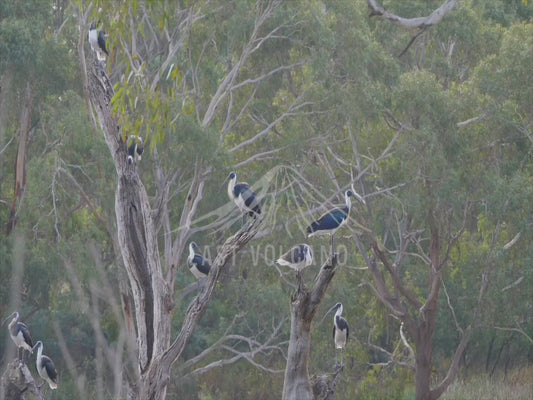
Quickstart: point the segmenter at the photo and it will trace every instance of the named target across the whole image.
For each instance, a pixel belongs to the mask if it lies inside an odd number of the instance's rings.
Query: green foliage
[[[212,167],[198,211],[201,216],[228,202],[221,181],[240,163],[239,176],[253,184],[275,167],[280,171],[265,203],[276,208],[274,224],[230,265],[179,364],[175,366],[167,398],[279,398],[284,374],[270,374],[241,361],[192,376],[180,365],[216,342],[233,322],[232,332],[265,341],[275,324],[288,316],[292,290],[272,263],[288,246],[305,240],[303,230],[311,216],[293,217],[314,208],[338,192],[363,170],[365,183],[352,182],[367,195],[374,219],[361,207],[353,211],[353,220],[372,226],[391,252],[397,243],[387,231],[411,217],[422,238],[426,235],[430,209],[446,239],[462,232],[451,248],[443,278],[458,322],[464,329],[472,320],[484,270],[489,264],[491,289],[468,351],[468,370],[484,370],[486,361],[500,369],[506,365],[491,348],[505,345],[508,359],[527,365],[528,340],[513,331],[495,331],[494,326],[531,330],[533,274],[531,270],[532,160],[531,142],[533,38],[530,3],[518,0],[466,1],[398,58],[412,34],[377,18],[368,18],[365,0],[284,2],[266,20],[256,37],[276,33],[246,58],[231,84],[238,85],[218,104],[211,122],[203,124],[205,113],[229,71],[240,62],[264,3],[248,0],[94,2],[89,20],[102,21],[112,53],[107,65],[115,90],[112,105],[123,135],[136,134],[148,140],[150,149],[137,166],[150,195],[155,199],[161,190],[153,165],[160,165],[164,175],[176,177],[170,191],[170,230],[179,230],[180,213],[196,165]],[[108,344],[119,346],[122,322],[105,295],[94,301],[94,290],[109,285],[117,293],[122,271],[113,246],[115,171],[101,132],[94,130],[82,87],[77,48],[80,31],[76,18],[65,19],[45,1],[23,2],[0,2],[0,200],[2,228],[6,226],[13,197],[13,176],[24,87],[30,83],[34,93],[25,193],[17,205],[18,229],[25,237],[22,311],[35,311],[29,322],[35,337],[41,337],[62,374],[61,385],[54,398],[78,398],[76,373],[68,370],[54,328],[62,328],[78,374],[84,374],[89,394],[96,396],[94,368],[97,344],[87,305],[96,310]],[[338,399],[413,398],[412,373],[396,366],[376,366],[388,361],[385,354],[367,346],[369,341],[391,352],[400,344],[399,324],[372,292],[370,271],[357,269],[365,264],[347,229],[336,235],[336,243],[345,247],[346,260],[331,285],[317,317],[338,300],[344,301],[352,338],[346,349],[347,366],[338,388]],[[434,341],[435,380],[444,375],[459,337],[443,292]],[[321,374],[331,370],[335,355],[331,340],[331,319],[313,329],[310,373]],[[0,303],[8,306],[15,245],[13,237],[1,237],[0,242]],[[420,258],[408,257],[400,278],[419,300],[426,296],[427,266]],[[182,289],[195,280],[184,266],[177,277],[172,335],[178,331],[192,296],[181,298]],[[427,15],[443,1],[384,2],[387,8],[406,17]],[[212,259],[217,246],[237,225],[226,231],[196,233],[194,239],[210,247]],[[395,136],[382,115],[392,115],[404,128],[387,157],[375,162]],[[279,351],[253,359],[272,369],[284,370],[284,357]],[[185,6],[198,15],[191,27],[170,38],[166,34],[184,21]],[[196,367],[232,356],[218,349]],[[319,262],[303,272],[306,283],[312,284]],[[184,38],[181,47],[167,59],[170,42]],[[285,350],[290,328],[285,322],[280,339]],[[231,150],[269,128],[266,134],[237,150]],[[408,251],[427,250],[427,240],[422,240]],[[323,237],[308,241],[320,253]],[[115,382],[105,379],[106,397]],[[299,176],[309,180],[311,188],[300,182]],[[289,283],[294,273],[283,270]],[[72,4],[68,12],[81,12]],[[137,42],[133,53],[132,31]]]

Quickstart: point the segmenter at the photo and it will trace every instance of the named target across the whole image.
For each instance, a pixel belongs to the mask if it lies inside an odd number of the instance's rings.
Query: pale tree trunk
[[[26,182],[26,170],[27,148],[30,134],[34,95],[29,81],[28,80],[24,93],[24,102],[21,113],[20,124],[20,130],[18,148],[15,169],[14,194],[10,215],[7,227],[7,236],[15,229],[17,217],[17,203],[24,193]]]
[[[153,214],[146,190],[137,173],[136,164],[129,164],[127,160],[127,148],[116,119],[112,116],[111,101],[114,94],[113,89],[102,63],[94,60],[89,72],[89,94],[117,171],[117,187],[115,205],[119,246],[133,298],[137,340],[138,362],[140,377],[134,394],[135,398],[145,400],[163,400],[166,395],[166,389],[171,376],[171,368],[175,361],[180,357],[192,335],[197,324],[212,298],[217,281],[228,260],[247,244],[255,235],[259,226],[259,219],[249,225],[247,230],[242,230],[227,239],[213,262],[206,284],[189,306],[180,331],[171,344],[171,327],[175,273],[177,267],[174,262],[164,275],[158,245],[157,213]],[[201,188],[189,197],[192,205],[184,207],[188,213],[186,219],[190,219],[201,196]],[[178,236],[176,241],[183,245],[184,237]],[[181,231],[188,231],[189,226],[183,226]],[[203,187],[192,183],[194,187]],[[163,204],[157,207],[167,207]]]
[[[283,400],[310,400],[314,399],[313,388],[309,378],[308,363],[309,355],[311,344],[311,326],[318,307],[323,299],[327,289],[336,271],[337,259],[335,255],[332,259],[327,261],[320,271],[316,279],[314,287],[310,289],[304,284],[300,274],[298,277],[298,284],[297,289],[291,299],[291,326],[286,368],[285,372],[283,392]],[[323,382],[317,382],[317,384],[323,384]]]
[[[0,399],[11,400],[46,400],[36,383],[27,365],[18,360],[14,360],[8,364],[6,370],[2,376],[0,386]]]

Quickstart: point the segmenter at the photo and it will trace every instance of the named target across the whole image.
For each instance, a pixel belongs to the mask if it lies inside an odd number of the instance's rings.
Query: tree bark
[[[6,232],[8,236],[15,229],[17,217],[17,202],[22,196],[24,192],[26,183],[26,168],[27,148],[29,140],[33,107],[34,93],[29,81],[28,80],[24,93],[24,103],[21,114],[19,142],[15,167],[14,195],[9,219]]]
[[[309,377],[308,366],[308,361],[311,343],[311,328],[312,322],[317,310],[336,271],[337,259],[336,254],[332,259],[327,261],[320,271],[317,277],[315,285],[310,291],[303,282],[301,275],[297,275],[298,279],[297,291],[293,295],[291,299],[291,327],[287,361],[285,373],[283,392],[283,400],[313,400],[313,391]]]
[[[256,235],[260,222],[258,218],[247,228],[228,238],[212,263],[207,283],[190,305],[179,333],[171,345],[171,325],[172,321],[174,274],[170,273],[164,277],[158,245],[157,213],[153,213],[145,187],[139,177],[135,163],[129,164],[127,160],[127,147],[116,118],[112,114],[111,103],[114,93],[103,63],[94,59],[89,74],[89,94],[117,171],[117,187],[115,203],[119,247],[133,297],[138,353],[138,364],[140,376],[135,395],[140,400],[163,400],[166,396],[166,390],[171,374],[171,367],[183,352],[192,335],[197,324],[212,298],[217,281],[228,260],[240,250]]]
[[[0,398],[7,400],[46,400],[42,394],[26,364],[21,362],[18,360],[14,360],[8,364],[6,370],[3,375],[0,386]]]

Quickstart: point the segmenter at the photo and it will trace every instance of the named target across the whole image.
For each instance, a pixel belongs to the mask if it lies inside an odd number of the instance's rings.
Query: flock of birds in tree
[[[26,361],[25,352],[33,353],[37,348],[36,367],[39,374],[49,385],[51,389],[57,389],[58,374],[53,362],[49,357],[43,354],[43,343],[39,340],[34,346],[28,326],[20,321],[19,312],[14,312],[3,321],[3,325],[11,319],[8,325],[9,334],[19,351],[19,360]],[[364,204],[363,198],[354,191],[348,189],[345,193],[345,205],[328,211],[306,228],[307,237],[312,237],[316,235],[329,235],[332,254],[333,252],[333,237],[336,231],[347,222],[351,206],[350,196]],[[231,172],[227,179],[228,184],[227,189],[229,198],[234,202],[243,215],[247,215],[255,219],[261,215],[261,206],[258,198],[247,182],[237,182],[236,172]],[[308,244],[297,244],[284,254],[277,260],[278,264],[293,268],[299,276],[302,270],[313,263],[313,250]],[[343,355],[349,333],[349,328],[346,320],[342,316],[343,308],[342,303],[338,303],[327,312],[323,319],[335,310],[333,329],[333,336],[336,349],[341,349]],[[208,276],[210,269],[210,262],[202,256],[196,243],[192,241],[189,245],[189,254],[187,260],[191,273],[198,279]],[[89,29],[88,40],[99,61],[104,61],[109,54],[106,45],[106,39],[104,31],[97,31],[94,21]],[[144,146],[142,138],[131,134],[127,141],[127,160],[129,164],[139,161],[143,152]]]
[[[364,204],[363,198],[354,191],[348,189],[345,193],[345,205],[328,211],[306,228],[307,237],[312,237],[318,235],[329,235],[331,252],[333,254],[335,232],[347,222],[351,206],[351,196]],[[243,215],[247,215],[255,219],[261,215],[261,206],[258,198],[247,182],[237,182],[237,176],[235,172],[231,172],[227,179],[227,190],[229,198],[234,202]],[[308,244],[297,244],[276,260],[278,264],[295,269],[299,277],[302,270],[313,263],[313,250]],[[198,245],[192,241],[189,245],[189,253],[187,260],[191,273],[198,279],[207,277],[211,267],[210,262],[201,254]],[[342,303],[337,303],[326,315],[335,310],[333,336],[336,349],[340,349],[344,352],[349,332],[347,321],[341,315],[343,311]],[[97,30],[93,21],[89,33],[89,42],[99,61],[104,61],[109,54],[106,46],[105,33]],[[127,159],[129,164],[141,160],[144,144],[140,136],[131,135],[127,140]]]
[[[312,237],[318,235],[329,235],[331,250],[333,255],[333,237],[336,231],[347,222],[351,207],[351,199],[353,197],[365,205],[364,199],[354,191],[349,190],[345,192],[345,206],[331,209],[309,225],[306,230],[307,237]],[[236,172],[231,172],[227,179],[227,190],[229,198],[234,202],[242,214],[255,219],[261,215],[261,207],[258,197],[247,182],[237,182]],[[313,263],[313,250],[308,244],[302,243],[294,246],[280,257],[277,261],[278,264],[295,269],[299,278],[303,269]],[[343,356],[349,333],[348,322],[342,317],[343,309],[342,303],[338,303],[326,313],[323,319],[331,312],[335,311],[333,322],[333,337],[336,350],[336,366],[337,364],[337,349],[341,349],[342,353],[340,365],[343,365]],[[198,246],[194,241],[189,243],[189,254],[187,260],[190,271],[197,279],[207,277],[210,270],[210,263],[201,253]]]
[[[27,355],[32,354],[37,348],[36,367],[38,373],[48,384],[51,389],[56,389],[58,382],[58,374],[53,362],[49,357],[43,354],[43,341],[37,341],[34,346],[30,331],[26,324],[20,321],[20,317],[18,312],[14,312],[3,321],[3,326],[7,321],[11,320],[8,325],[8,330],[12,340],[18,348],[18,359],[24,363],[27,359]]]

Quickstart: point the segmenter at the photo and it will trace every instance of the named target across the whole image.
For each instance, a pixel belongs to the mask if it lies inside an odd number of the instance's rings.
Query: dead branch
[[[497,330],[505,331],[516,332],[523,336],[532,344],[533,344],[533,338],[527,334],[523,328],[521,326],[518,321],[514,321],[517,327],[515,328],[503,327],[495,326],[494,328]]]
[[[378,16],[402,27],[410,31],[415,30],[415,33],[413,34],[409,43],[400,54],[399,57],[406,53],[406,52],[418,37],[424,33],[430,27],[442,21],[443,18],[451,12],[458,2],[458,0],[448,0],[435,10],[428,16],[411,18],[405,18],[392,13],[388,11],[375,0],[367,0],[367,3],[370,9],[370,17],[374,16]]]
[[[408,30],[417,29],[424,29],[432,26],[438,23],[447,15],[451,12],[458,2],[458,0],[448,0],[435,10],[428,16],[411,18],[405,18],[389,12],[375,0],[367,0],[367,3],[370,9],[370,16],[378,16],[398,25]]]

